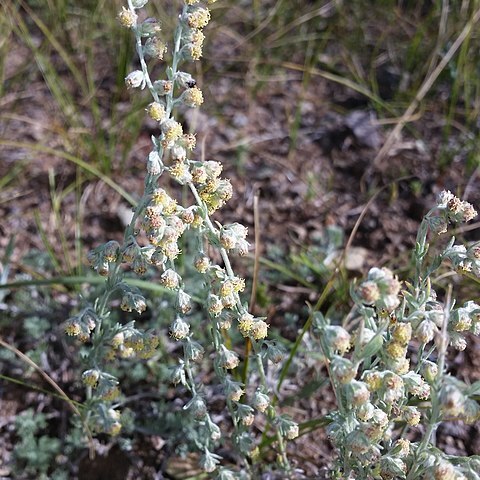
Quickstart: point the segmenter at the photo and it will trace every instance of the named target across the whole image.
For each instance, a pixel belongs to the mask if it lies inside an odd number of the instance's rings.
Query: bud
[[[221,468],[218,473],[216,479],[217,480],[236,480],[239,478],[238,477],[235,472],[222,468]]]
[[[265,354],[266,358],[272,362],[273,364],[277,364],[281,362],[283,359],[285,355],[285,351],[284,349],[281,345],[277,345],[275,342],[271,342],[265,341],[265,345],[267,346],[267,349]]]
[[[187,152],[185,148],[177,143],[172,147],[170,152],[171,156],[172,159],[176,161],[185,162],[187,158]],[[192,178],[190,178],[190,181],[192,181]]]
[[[155,90],[158,94],[162,96],[170,93],[173,89],[173,83],[172,81],[162,80],[158,80],[153,83],[153,86]]]
[[[370,421],[375,424],[381,427],[385,428],[388,426],[389,422],[388,415],[382,410],[378,408],[375,408],[373,415]]]
[[[349,433],[345,441],[345,446],[357,457],[365,455],[369,452],[371,444],[371,440],[365,435],[365,433],[359,430],[355,430]]]
[[[111,435],[115,435],[119,433],[119,431],[120,431],[118,426],[119,424],[121,430],[121,426],[118,421],[119,419],[120,421],[120,412],[116,410],[113,408],[109,408],[106,413],[106,419],[112,421],[113,419],[113,423],[118,425],[114,425],[112,429],[112,426],[107,433],[110,433]],[[116,433],[112,433],[111,431],[112,430]]]
[[[105,400],[109,401],[113,400],[119,396],[120,392],[117,386],[118,382],[114,376],[104,373],[102,373],[99,377],[97,388],[97,392],[98,396]]]
[[[132,6],[136,9],[138,9],[144,7],[148,2],[148,0],[132,0]]]
[[[221,314],[224,307],[222,300],[217,295],[209,293],[207,301],[207,310],[209,314],[213,317],[217,317]]]
[[[141,351],[144,347],[144,341],[143,334],[138,331],[135,330],[128,332],[126,336],[124,341],[124,345],[126,348],[130,348],[134,350],[136,352]]]
[[[182,88],[191,88],[195,87],[196,83],[196,82],[190,73],[180,71],[175,74],[175,80],[178,86]]]
[[[357,380],[353,380],[348,384],[346,385],[347,399],[348,404],[351,404],[355,406],[359,406],[363,404],[367,403],[370,398],[370,392],[365,382],[357,381]]]
[[[415,426],[419,424],[420,422],[421,416],[420,412],[417,407],[409,406],[405,406],[407,407],[403,407],[401,413],[401,417],[407,424],[411,426]]]
[[[334,350],[338,351],[342,355],[350,349],[351,337],[350,335],[343,327],[330,325],[325,328],[325,338],[327,342]]]
[[[160,283],[165,287],[173,290],[179,287],[181,279],[180,275],[172,269],[168,269],[161,275],[160,279]]]
[[[158,60],[163,60],[164,56],[167,51],[167,46],[162,40],[157,37],[148,38],[143,47],[143,50],[145,55]]]
[[[466,399],[462,392],[459,389],[452,385],[446,385],[441,389],[440,396],[440,400],[442,411],[444,416],[453,417],[458,417],[464,413],[465,401]]]
[[[450,345],[455,349],[458,351],[463,351],[466,349],[467,343],[466,339],[460,334],[459,333],[451,332],[450,337]]]
[[[207,427],[209,431],[211,440],[216,441],[218,441],[221,437],[221,433],[220,428],[216,424],[211,421],[210,417],[207,417]]]
[[[380,296],[380,292],[376,283],[372,281],[366,281],[361,284],[359,288],[358,293],[361,298],[365,303],[370,305],[374,303],[378,300]]]
[[[176,385],[180,383],[183,385],[187,384],[186,383],[186,378],[184,364],[181,360],[180,364],[172,368],[170,379],[173,384]]]
[[[231,317],[227,315],[223,315],[222,317],[218,318],[217,323],[219,329],[224,330],[229,330],[231,327],[232,321]]]
[[[422,365],[421,368],[421,372],[423,376],[429,384],[433,384],[438,374],[438,366],[434,363],[430,361],[426,360],[424,360]]]
[[[251,406],[244,404],[238,403],[236,404],[237,410],[237,415],[240,421],[244,426],[251,426],[254,420],[254,410]]]
[[[177,310],[181,313],[184,314],[188,313],[191,309],[191,299],[190,295],[185,292],[181,289],[180,288],[177,294],[176,305]]]
[[[403,375],[407,373],[410,369],[410,359],[406,358],[400,358],[398,359],[394,359],[391,364],[390,367],[393,372],[399,375]]]
[[[428,399],[430,395],[430,387],[423,379],[420,374],[410,371],[402,377],[406,388],[409,393],[421,399]]]
[[[270,398],[259,390],[257,390],[254,395],[252,403],[253,407],[259,411],[259,412],[263,413],[266,411],[270,404]]]
[[[374,405],[370,402],[366,402],[366,403],[359,405],[356,412],[357,418],[361,421],[366,422],[370,420],[373,416],[375,409]]]
[[[90,333],[95,329],[97,320],[96,316],[91,308],[87,308],[82,311],[78,314],[68,319],[65,324],[65,333],[70,336],[74,336],[78,338],[81,342],[87,342],[90,338]]]
[[[442,459],[438,461],[440,462],[434,467],[433,474],[435,480],[456,480],[457,476],[453,465],[447,461]]]
[[[190,411],[196,420],[203,420],[207,413],[207,408],[205,402],[199,395],[195,395],[183,408]]]
[[[407,466],[402,459],[393,457],[388,455],[383,455],[380,460],[380,474],[383,479],[405,478],[405,474],[407,473]]]
[[[230,182],[230,180],[226,179],[221,179],[219,182],[218,188],[217,188],[216,192],[221,201],[220,207],[221,206],[230,199],[231,199],[233,192],[233,188]]]
[[[287,416],[279,416],[276,420],[280,434],[290,440],[297,438],[299,433],[299,428],[298,424],[294,422]]]
[[[200,273],[205,274],[208,269],[210,266],[210,262],[209,258],[205,255],[204,254],[200,254],[195,257],[194,264],[195,269]]]
[[[107,262],[112,263],[116,261],[117,260],[120,247],[119,243],[116,241],[109,241],[104,245],[103,250],[103,254],[104,258]]]
[[[388,426],[389,422],[387,414],[381,410],[377,408],[375,408],[372,416],[368,423],[364,423],[360,426],[363,432],[369,440],[377,442],[381,439],[385,432]]]
[[[193,222],[195,217],[195,213],[197,209],[196,206],[191,206],[187,208],[182,210],[179,214],[179,218],[180,218],[185,228]]]
[[[197,184],[204,184],[207,180],[207,174],[205,169],[203,165],[200,166],[196,165],[198,166],[193,166],[191,170],[192,177],[192,181]]]
[[[426,344],[433,340],[438,329],[433,321],[429,320],[424,320],[420,322],[420,323],[415,332],[415,336],[421,343]]]
[[[128,263],[132,262],[139,253],[139,248],[137,244],[136,243],[131,243],[127,245],[124,249],[122,253],[122,261]]]
[[[166,261],[166,257],[162,250],[162,249],[157,247],[150,258],[150,261],[154,266],[159,267],[164,267],[165,261]]]
[[[139,70],[138,70],[131,72],[125,79],[125,81],[127,88],[136,88],[140,87],[142,90],[145,86],[145,78],[143,72]]]
[[[404,397],[405,393],[404,387],[404,383],[401,377],[394,373],[390,372],[386,372],[383,376],[382,389],[383,399],[387,404],[391,404],[399,400]]]
[[[286,436],[288,440],[292,440],[298,437],[299,433],[299,428],[298,424],[294,423],[291,423],[293,424],[289,426],[286,432]]]
[[[154,18],[150,17],[151,18],[148,18],[140,25],[139,30],[141,36],[145,37],[149,37],[157,35],[161,32],[161,26],[159,22]]]
[[[174,321],[170,327],[170,336],[176,340],[180,340],[184,339],[189,335],[190,325],[181,318],[177,317]]]
[[[227,369],[234,369],[239,365],[239,361],[238,355],[234,352],[229,350],[223,345],[221,345],[219,356],[219,362],[221,367]]]
[[[193,341],[187,336],[184,346],[184,352],[186,357],[190,360],[195,361],[193,362],[201,361],[203,357],[204,351],[203,347],[197,342]]]
[[[410,452],[410,441],[407,439],[400,438],[394,443],[392,448],[389,453],[392,455],[397,456],[400,458],[404,458],[408,456]]]
[[[231,294],[221,298],[222,303],[224,308],[229,309],[233,309],[235,306],[237,302],[237,298],[236,297],[233,293]]]
[[[145,311],[147,307],[145,299],[141,294],[136,294],[132,292],[128,291],[123,294],[121,305],[120,306],[123,311],[131,312],[134,310],[140,314]]]
[[[245,256],[248,254],[249,250],[249,244],[246,240],[240,239],[236,244],[235,250],[238,255],[241,256]]]
[[[475,400],[467,398],[464,405],[464,410],[463,414],[461,418],[466,424],[471,425],[478,421],[480,418],[480,405]]]
[[[342,357],[335,355],[331,363],[332,371],[333,375],[337,378],[340,383],[344,384],[348,383],[355,378],[357,372],[350,360],[342,358]]]
[[[244,393],[243,386],[241,383],[232,381],[227,378],[225,382],[225,386],[224,388],[226,397],[231,401],[237,402],[240,401],[240,400]]]
[[[136,257],[132,263],[132,268],[135,273],[140,276],[144,275],[146,273],[148,264],[147,265],[147,260],[144,255],[141,255],[141,254]]]
[[[233,231],[228,229],[222,228],[221,232],[220,233],[220,242],[223,248],[227,250],[229,250],[235,248],[237,241],[237,237]]]
[[[427,217],[426,220],[431,231],[439,235],[446,233],[448,229],[448,224],[443,217]]]
[[[67,335],[72,336],[77,336],[81,333],[82,329],[80,323],[77,318],[78,317],[74,317],[70,318],[66,321],[64,330]]]
[[[85,371],[84,371],[82,375],[82,380],[85,385],[94,388],[97,386],[99,378],[100,378],[100,371],[96,369],[90,369]]]

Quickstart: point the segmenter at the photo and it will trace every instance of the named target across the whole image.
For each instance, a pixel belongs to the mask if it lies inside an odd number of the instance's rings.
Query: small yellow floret
[[[124,7],[122,7],[122,9],[119,13],[117,18],[122,26],[128,28],[132,28],[136,25],[137,19],[137,15],[128,9]]]

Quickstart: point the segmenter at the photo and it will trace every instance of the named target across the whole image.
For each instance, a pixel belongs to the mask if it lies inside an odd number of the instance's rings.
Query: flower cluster
[[[430,275],[447,259],[458,270],[472,270],[459,267],[459,257],[465,267],[476,247],[454,247],[452,242],[426,266],[427,238],[428,229],[437,233],[450,223],[470,220],[477,214],[469,203],[460,201],[449,192],[443,192],[439,198],[437,206],[428,213],[420,226],[415,255],[417,276],[412,283],[406,282],[406,289],[401,292],[401,284],[388,268],[374,268],[369,271],[367,279],[351,292],[356,305],[350,315],[358,326],[352,333],[338,325],[333,325],[317,311],[314,316],[321,349],[330,365],[329,370],[339,409],[331,415],[328,435],[339,451],[339,470],[345,478],[375,478],[390,479],[401,478],[447,479],[473,478],[466,475],[471,469],[470,460],[459,464],[443,455],[432,443],[432,433],[439,422],[455,419],[471,423],[480,419],[480,406],[474,398],[478,385],[471,387],[446,374],[446,351],[448,344],[461,351],[467,346],[466,332],[480,335],[480,306],[472,300],[457,308],[451,300],[440,302],[430,285]],[[408,442],[408,431],[424,423],[428,430],[420,442]],[[396,437],[399,425],[403,425],[401,437]]]
[[[92,347],[86,361],[88,367],[82,376],[92,408],[89,418],[96,430],[116,435],[122,429],[122,416],[113,402],[120,395],[119,382],[109,371],[109,363],[118,358],[148,359],[156,354],[160,339],[156,333],[143,331],[132,321],[125,324],[112,322],[111,301],[118,297],[121,309],[128,314],[141,315],[147,308],[147,301],[139,289],[125,281],[125,272],[129,270],[141,276],[149,272],[158,276],[158,282],[174,299],[175,316],[171,320],[168,331],[171,340],[182,345],[183,354],[171,372],[172,383],[184,385],[191,396],[183,408],[197,431],[195,442],[202,453],[200,465],[207,474],[217,471],[219,478],[235,478],[235,474],[226,468],[218,468],[222,458],[213,452],[223,435],[209,412],[205,386],[197,384],[196,375],[208,349],[213,350],[213,368],[225,395],[225,402],[233,421],[232,443],[245,459],[244,468],[248,471],[251,457],[255,455],[256,447],[251,428],[256,413],[265,414],[276,430],[278,446],[284,467],[289,468],[285,453],[284,440],[291,440],[298,435],[298,426],[288,417],[277,415],[271,401],[272,386],[268,384],[263,365],[264,358],[278,364],[282,356],[281,349],[266,341],[268,326],[265,318],[255,318],[239,298],[245,287],[245,280],[234,273],[228,254],[243,256],[248,253],[247,228],[239,223],[225,225],[211,220],[210,215],[225,205],[234,192],[230,181],[222,176],[223,164],[214,160],[199,160],[195,158],[196,136],[186,131],[176,115],[176,109],[196,108],[202,105],[204,96],[193,76],[180,68],[183,62],[201,58],[204,39],[203,31],[210,19],[210,10],[198,0],[185,0],[171,45],[163,39],[160,23],[152,17],[140,22],[140,10],[149,0],[129,0],[118,14],[119,23],[133,32],[141,68],[128,74],[125,80],[127,89],[147,89],[152,97],[145,112],[158,126],[158,134],[152,137],[151,150],[145,158],[146,173],[144,194],[135,208],[132,220],[126,229],[122,242],[110,241],[89,252],[88,259],[91,267],[106,278],[104,293],[94,303],[66,322],[66,332],[85,342],[92,340]],[[198,327],[188,316],[194,310],[186,281],[177,267],[177,261],[188,242],[183,240],[187,231],[198,247],[189,258],[193,258],[193,266],[202,276],[208,291],[204,301],[213,345],[200,345],[195,336]],[[250,386],[231,373],[239,366],[242,359],[235,346],[225,343],[235,322],[241,339],[245,337],[253,349],[260,373],[260,384]],[[159,184],[164,173],[190,191],[192,202],[183,206]],[[171,56],[164,78],[152,80],[148,68],[147,59],[164,60]],[[213,262],[213,249],[221,259],[220,265]]]

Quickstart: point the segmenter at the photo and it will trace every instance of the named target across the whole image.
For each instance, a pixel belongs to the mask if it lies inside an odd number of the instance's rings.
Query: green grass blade
[[[101,180],[108,185],[120,195],[129,203],[133,206],[135,206],[136,202],[130,194],[106,175],[102,173],[95,167],[89,164],[83,160],[71,154],[45,146],[37,144],[24,142],[20,142],[3,139],[0,139],[0,145],[16,148],[23,148],[38,152],[46,153],[47,154],[70,161]]]

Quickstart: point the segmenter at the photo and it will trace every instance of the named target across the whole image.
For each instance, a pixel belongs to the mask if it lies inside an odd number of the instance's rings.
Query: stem
[[[278,441],[280,453],[282,464],[288,474],[291,470],[291,467],[287,457],[285,445],[281,433],[277,427],[276,430],[276,436]],[[256,352],[256,358],[262,386],[264,387],[265,391],[268,391],[268,386],[264,367],[260,352]],[[274,417],[276,413],[273,405],[269,405],[268,414]]]
[[[147,65],[144,57],[142,44],[140,32],[137,26],[131,30],[133,30],[135,37],[135,46],[140,62],[142,70],[145,80],[147,86],[151,94],[157,103],[159,101],[159,97],[156,91],[150,78]],[[131,12],[134,14],[136,13],[131,0],[128,0],[128,6]]]
[[[450,313],[452,289],[451,283],[447,290],[445,305],[444,310],[444,315],[441,330],[441,339],[438,348],[438,356],[437,360],[438,366],[438,374],[432,387],[431,392],[431,410],[427,427],[425,434],[416,451],[415,456],[417,460],[408,475],[406,480],[413,480],[417,478],[416,475],[422,462],[421,456],[428,446],[432,441],[441,419],[441,413],[440,396],[446,364],[446,356],[449,339],[447,329]]]
[[[218,247],[219,252],[224,263],[226,272],[228,276],[232,278],[235,276],[227,251],[222,247]],[[194,196],[197,203],[201,208],[206,210],[206,207],[203,201],[200,197],[196,188],[192,183],[187,183]],[[217,232],[208,214],[205,217],[205,222],[211,234],[215,236],[218,236]],[[241,302],[239,295],[236,292],[234,293],[237,307],[240,313],[245,313],[245,310]]]

